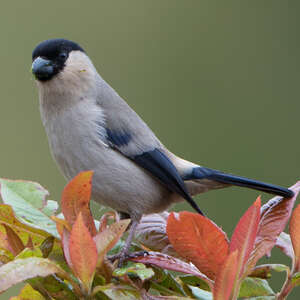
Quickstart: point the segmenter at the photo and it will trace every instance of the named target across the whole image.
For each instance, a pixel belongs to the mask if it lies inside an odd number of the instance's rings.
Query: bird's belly
[[[133,217],[139,218],[142,214],[146,214],[165,210],[177,197],[163,186],[146,171],[137,165],[132,161],[113,149],[105,145],[94,136],[85,134],[81,135],[79,129],[76,136],[72,136],[70,132],[74,132],[74,129],[68,133],[65,127],[65,131],[59,131],[55,134],[50,135],[49,142],[54,157],[65,177],[69,180],[75,176],[81,171],[90,170],[94,170],[92,198],[96,201],[119,211],[128,213]]]

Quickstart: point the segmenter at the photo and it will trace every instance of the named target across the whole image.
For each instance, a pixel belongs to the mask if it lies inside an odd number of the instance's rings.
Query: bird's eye
[[[62,60],[66,60],[67,56],[68,56],[67,53],[63,52],[59,54],[59,58]]]

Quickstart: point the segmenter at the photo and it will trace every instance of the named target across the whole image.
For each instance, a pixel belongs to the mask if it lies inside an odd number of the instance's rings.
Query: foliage
[[[87,171],[79,174],[64,188],[61,201],[62,215],[56,213],[57,206],[55,201],[47,200],[48,192],[38,184],[33,182],[0,179],[0,190],[3,204],[0,204],[0,293],[20,282],[27,283],[18,295],[10,299],[188,299],[209,299],[222,300],[242,298],[247,299],[285,299],[293,288],[300,285],[300,205],[292,212],[295,200],[300,188],[300,182],[290,188],[295,192],[295,197],[288,199],[275,197],[262,206],[260,198],[248,209],[237,224],[230,241],[220,227],[209,219],[198,214],[189,212],[155,214],[144,216],[137,230],[133,251],[147,250],[145,255],[132,255],[122,268],[117,268],[116,262],[111,263],[108,254],[116,253],[122,245],[130,220],[120,220],[117,214],[113,212],[104,214],[99,222],[93,219],[89,206],[91,193],[93,172]],[[279,264],[256,265],[260,258],[269,254],[275,245],[293,260],[291,267]],[[272,271],[286,272],[286,280],[281,290],[275,293],[267,283]],[[283,231],[291,215],[289,235]]]

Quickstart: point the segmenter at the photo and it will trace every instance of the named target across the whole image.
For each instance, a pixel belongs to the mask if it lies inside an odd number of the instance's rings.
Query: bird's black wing
[[[198,206],[189,194],[183,181],[178,171],[172,162],[167,156],[162,149],[151,144],[145,146],[145,144],[139,142],[136,138],[135,133],[131,131],[121,130],[113,130],[110,128],[106,128],[107,140],[110,146],[114,148],[133,161],[138,165],[147,171],[162,184],[171,191],[178,194],[189,202],[189,203],[198,213],[203,214]],[[144,148],[144,150],[140,151]]]

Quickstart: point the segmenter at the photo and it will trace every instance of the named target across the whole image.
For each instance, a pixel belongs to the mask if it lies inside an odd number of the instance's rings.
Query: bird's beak
[[[50,79],[53,75],[54,73],[54,69],[53,65],[51,61],[40,57],[38,57],[33,61],[32,66],[32,72],[36,79],[43,81]]]

